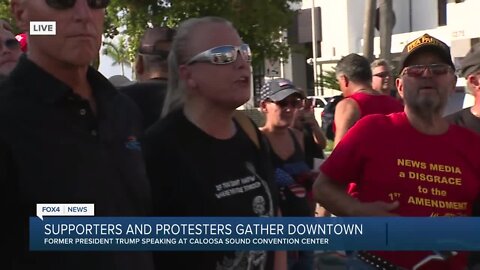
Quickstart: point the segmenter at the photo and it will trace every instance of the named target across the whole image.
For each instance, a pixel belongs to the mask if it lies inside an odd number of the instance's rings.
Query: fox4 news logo
[[[29,34],[32,35],[56,35],[56,22],[54,21],[31,21],[30,24],[30,29]]]

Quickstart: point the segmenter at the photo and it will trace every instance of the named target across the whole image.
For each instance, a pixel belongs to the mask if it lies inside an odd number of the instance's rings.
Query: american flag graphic
[[[301,185],[297,183],[296,182],[290,174],[289,174],[284,170],[280,168],[276,168],[275,173],[275,179],[277,184],[281,189],[284,188],[289,188],[292,192],[294,194],[298,197],[303,199],[306,195],[306,188]]]
[[[305,187],[299,184],[295,184],[288,186],[288,187],[292,192],[294,195],[300,198],[304,198],[305,197],[307,193]]]

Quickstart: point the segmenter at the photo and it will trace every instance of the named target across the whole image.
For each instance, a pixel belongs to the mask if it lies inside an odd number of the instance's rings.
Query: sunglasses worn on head
[[[14,38],[9,38],[11,39],[6,39],[3,44],[4,46],[5,47],[11,50],[15,50],[20,49],[20,43]]]
[[[271,102],[275,103],[275,104],[283,109],[283,108],[290,107],[297,109],[301,108],[303,105],[303,100],[299,98],[295,99],[284,99],[276,102],[272,101]]]
[[[391,77],[391,76],[390,72],[386,71],[382,72],[376,74],[374,74],[372,75],[378,77],[382,78]]]
[[[446,74],[453,70],[449,65],[445,64],[432,64],[430,65],[414,65],[406,67],[404,69],[401,74],[402,76],[405,75],[411,77],[419,77],[423,76],[424,72],[428,69],[431,74],[435,76],[445,75]]]
[[[48,6],[54,9],[61,10],[65,10],[73,7],[75,4],[77,0],[45,0]],[[89,7],[93,9],[102,9],[107,7],[110,1],[111,0],[86,0],[88,4]]]
[[[209,49],[194,56],[186,62],[186,65],[190,65],[197,62],[208,62],[213,64],[220,65],[229,64],[235,62],[239,53],[245,61],[250,62],[251,60],[251,51],[248,44],[243,44],[239,46],[225,45],[216,47]]]

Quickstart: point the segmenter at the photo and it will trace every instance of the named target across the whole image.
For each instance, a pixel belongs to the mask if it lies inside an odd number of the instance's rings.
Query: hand
[[[398,201],[391,202],[375,201],[376,202],[364,203],[359,202],[357,206],[351,211],[351,216],[398,216],[398,215],[391,212],[396,209],[397,209],[400,205]]]
[[[315,118],[315,116],[313,110],[311,111],[305,111],[304,115],[303,116],[303,122],[308,125],[312,128],[313,128],[318,125],[318,123]]]

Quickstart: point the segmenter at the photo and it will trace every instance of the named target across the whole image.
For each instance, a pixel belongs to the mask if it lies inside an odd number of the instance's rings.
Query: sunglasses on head
[[[54,9],[61,10],[65,10],[73,7],[75,4],[77,0],[45,0],[48,6]],[[88,4],[89,7],[93,9],[102,9],[107,7],[110,1],[111,0],[86,0]]]
[[[411,77],[419,77],[423,76],[424,72],[428,69],[431,74],[435,76],[438,76],[446,74],[453,70],[449,65],[445,64],[432,64],[430,65],[414,65],[406,67],[404,69],[401,74],[402,76],[405,75]]]
[[[239,53],[245,61],[250,62],[251,60],[251,52],[250,48],[248,44],[243,44],[239,46],[225,45],[216,47],[209,49],[194,56],[186,62],[186,65],[190,65],[197,62],[205,62],[214,64],[219,65],[229,64],[235,62]]]
[[[271,101],[272,103],[276,103],[275,104],[283,109],[284,108],[289,107],[297,109],[303,107],[303,99],[299,98],[294,98],[296,99],[285,99],[278,101]]]
[[[9,38],[11,39],[6,39],[3,43],[4,47],[5,47],[11,50],[15,50],[20,49],[20,43],[14,38]]]

